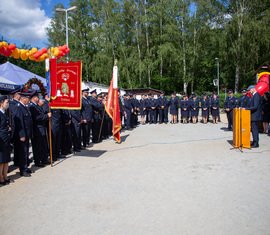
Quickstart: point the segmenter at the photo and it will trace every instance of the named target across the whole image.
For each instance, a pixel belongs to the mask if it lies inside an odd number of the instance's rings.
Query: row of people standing
[[[105,112],[104,105],[106,98],[98,94],[94,89],[89,97],[89,88],[82,91],[82,106],[80,110],[49,109],[49,100],[47,95],[44,100],[37,92],[27,91],[15,91],[11,100],[6,96],[1,96],[0,105],[0,140],[1,144],[0,149],[0,173],[3,177],[0,176],[0,182],[4,183],[6,175],[1,173],[6,171],[6,166],[1,164],[7,164],[10,160],[11,147],[13,144],[14,152],[14,165],[20,168],[20,176],[31,176],[32,172],[29,167],[31,161],[29,155],[30,142],[32,147],[34,164],[38,167],[43,167],[49,163],[48,159],[49,155],[49,119],[51,119],[52,155],[54,161],[67,155],[73,152],[78,152],[93,143],[97,143],[111,135],[111,120]]]
[[[219,119],[219,101],[218,97],[214,94],[210,98],[205,95],[201,99],[194,94],[189,98],[187,96],[183,96],[180,100],[174,92],[169,100],[163,93],[157,97],[159,98],[155,98],[153,94],[146,95],[142,95],[142,99],[138,100],[131,94],[125,94],[123,97],[123,108],[125,120],[125,125],[127,129],[132,128],[137,125],[138,115],[140,115],[141,121],[143,125],[147,123],[152,124],[161,123],[168,123],[169,120],[168,115],[171,114],[171,123],[175,124],[175,123],[179,122],[179,109],[181,114],[180,118],[182,123],[187,123],[190,121],[194,123],[198,123],[199,110],[202,109],[202,120],[205,124],[209,119],[209,114],[213,115],[213,122],[217,123]]]

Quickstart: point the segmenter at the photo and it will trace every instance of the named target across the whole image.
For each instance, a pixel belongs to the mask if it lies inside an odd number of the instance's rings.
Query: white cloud
[[[12,41],[20,41],[29,44],[33,44],[33,46],[42,42],[47,41],[46,30],[50,23],[50,19],[41,8],[40,0],[1,0],[0,7],[0,33],[5,39],[7,38]]]

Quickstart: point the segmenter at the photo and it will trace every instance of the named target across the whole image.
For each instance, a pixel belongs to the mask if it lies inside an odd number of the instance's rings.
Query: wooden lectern
[[[250,110],[246,110],[241,108],[235,108],[233,111],[233,146],[236,148],[250,148],[250,135],[251,127]]]

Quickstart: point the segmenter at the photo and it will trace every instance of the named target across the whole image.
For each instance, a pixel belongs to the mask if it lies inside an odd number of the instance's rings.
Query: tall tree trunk
[[[148,85],[150,88],[151,84],[151,74],[149,62],[150,60],[150,53],[149,36],[148,28],[147,13],[147,9],[146,4],[147,6],[147,2],[148,1],[144,0],[144,6],[145,22],[145,34],[146,38],[147,54],[148,59],[147,63],[147,67],[148,81]]]
[[[163,30],[163,20],[161,16],[160,18],[160,47],[162,44]],[[162,78],[163,74],[163,56],[161,52],[160,63],[160,75]]]
[[[183,58],[182,63],[183,61],[183,78],[182,76],[183,82],[183,89],[184,93],[188,94],[187,93],[187,90],[188,84],[186,80],[186,52],[185,35],[184,30],[185,32],[184,16],[184,11],[183,9],[183,14],[181,18],[181,28],[182,42]]]
[[[240,1],[236,3],[237,13],[237,23],[238,29],[237,40],[237,44],[236,49],[237,47],[236,54],[236,59],[235,78],[235,87],[234,92],[237,93],[239,89],[240,75],[240,65],[241,55],[240,57],[241,49],[241,41],[243,26],[243,21],[245,6],[245,0],[240,0]]]
[[[135,0],[134,2],[137,8],[138,12],[138,17],[135,23],[136,29],[135,27],[136,31],[136,37],[137,47],[139,62],[139,82],[141,86],[142,83],[142,60],[140,44],[139,37],[139,21],[140,23],[139,19],[141,15],[140,16],[139,3],[137,4]]]

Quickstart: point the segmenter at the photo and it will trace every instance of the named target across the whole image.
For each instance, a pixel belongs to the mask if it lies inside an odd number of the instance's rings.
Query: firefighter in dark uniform
[[[61,156],[64,157],[64,156],[72,153],[72,132],[71,123],[72,119],[71,112],[70,110],[62,110],[62,115],[61,113],[62,121],[62,128],[61,145]]]
[[[97,100],[97,93],[95,88],[94,90],[90,92],[91,96],[90,95],[89,100],[92,106],[93,110],[93,115],[92,132],[92,141],[93,143],[97,143],[100,141],[99,136],[100,131],[101,127],[102,116],[104,108],[104,105]]]
[[[11,143],[13,143],[14,126],[14,118],[18,105],[20,105],[20,98],[21,98],[19,93],[21,89],[18,89],[13,91],[9,94],[13,95],[13,98],[11,100],[10,99],[8,112],[9,116],[9,120],[11,128]]]
[[[184,95],[182,100],[180,101],[181,117],[182,121],[184,124],[188,123],[189,113],[189,105],[190,107],[189,101],[187,95]]]
[[[204,94],[202,99],[201,102],[201,107],[202,117],[202,121],[205,125],[208,121],[209,115],[209,111],[210,105],[209,100],[206,94]]]
[[[15,126],[14,133],[14,156],[16,164],[19,167],[20,171],[20,175],[26,177],[31,176],[32,171],[28,168],[29,164],[30,164],[29,153],[29,140],[31,139],[32,135],[33,123],[32,119],[31,114],[27,106],[28,106],[32,93],[29,91],[22,91],[24,92],[20,92],[21,97],[20,99],[20,103],[17,108],[14,118],[14,128]]]
[[[57,159],[61,157],[60,152],[61,154],[61,141],[62,123],[62,110],[60,109],[52,109],[51,111],[52,115],[51,119],[52,135],[52,155],[53,161],[57,161]]]
[[[70,111],[71,117],[71,130],[72,134],[73,150],[75,152],[80,152],[81,150],[81,114],[80,110],[72,110]]]
[[[38,105],[39,99],[38,93],[36,92],[31,96],[31,101],[29,105],[29,109],[32,117],[33,123],[33,134],[31,140],[33,153],[34,163],[35,161],[35,166],[39,167],[43,167],[46,165],[44,164],[49,164],[48,159],[48,149],[44,146],[48,146],[47,139],[47,130],[46,123],[51,116],[51,113],[49,113],[45,114],[44,110]]]
[[[149,119],[150,124],[156,124],[156,120],[157,122],[156,118],[157,114],[156,116],[157,108],[157,101],[154,97],[154,94],[151,94],[151,98],[149,99],[150,113],[150,121]]]
[[[251,92],[252,96],[251,100],[250,107],[247,107],[246,109],[251,111],[251,128],[253,141],[251,145],[252,148],[258,148],[259,146],[259,122],[261,122],[263,118],[262,115],[262,98],[258,92],[256,90],[254,85],[252,85],[248,87],[248,90]]]
[[[81,111],[82,121],[81,125],[82,133],[82,138],[83,146],[84,148],[90,144],[90,137],[92,122],[92,117],[93,113],[92,106],[89,100],[88,99],[89,92],[89,88],[86,88],[82,90],[82,106]]]
[[[240,108],[246,108],[250,107],[251,99],[247,94],[247,93],[246,89],[243,89],[242,91],[242,95],[239,99],[239,100],[238,104]]]
[[[199,106],[199,100],[196,95],[197,94],[193,94],[192,97],[192,99],[190,101],[190,114],[192,119],[192,123],[195,124],[198,122]]]
[[[0,183],[1,185],[5,185],[10,183],[10,178],[9,180],[7,176],[8,170],[8,165],[11,160],[10,153],[11,153],[10,142],[11,133],[11,129],[9,121],[9,118],[7,114],[8,104],[9,106],[9,101],[7,96],[0,96]]]
[[[164,93],[161,93],[160,97],[157,100],[157,104],[159,116],[159,121],[160,125],[162,123],[167,123],[168,121],[168,101],[166,97],[165,98]]]
[[[220,115],[219,108],[219,99],[217,95],[215,94],[213,94],[211,98],[210,104],[211,108],[211,112],[213,120],[213,124],[218,124],[218,119]]]
[[[145,125],[146,117],[146,96],[144,95],[142,95],[140,102],[140,108],[141,124],[144,125]]]
[[[124,97],[124,103],[123,107],[125,120],[125,126],[127,130],[130,130],[131,128],[131,115],[133,111],[133,107],[131,103],[129,98],[131,97],[127,94],[125,94]]]
[[[225,101],[224,104],[224,108],[227,115],[228,125],[228,129],[229,131],[232,130],[233,120],[233,110],[236,106],[237,108],[237,102],[238,102],[236,98],[235,98],[232,90],[229,90],[228,92],[228,96]]]

